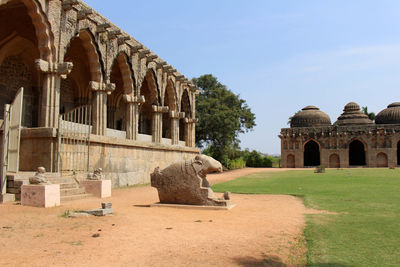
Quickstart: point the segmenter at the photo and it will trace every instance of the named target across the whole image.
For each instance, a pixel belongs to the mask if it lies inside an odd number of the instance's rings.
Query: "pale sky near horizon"
[[[333,123],[342,112],[344,105],[352,100],[362,106],[368,106],[369,111],[377,113],[391,103],[400,101],[400,1],[394,0],[375,1],[371,0],[328,0],[324,1],[310,0],[269,0],[203,0],[199,1],[181,0],[155,0],[147,1],[125,0],[84,0],[92,7],[161,57],[189,78],[211,73],[231,90],[245,100],[256,115],[257,126],[252,131],[241,136],[241,147],[271,154],[280,154],[280,141],[278,137],[281,128],[287,127],[288,118],[305,106],[314,104],[329,115]]]

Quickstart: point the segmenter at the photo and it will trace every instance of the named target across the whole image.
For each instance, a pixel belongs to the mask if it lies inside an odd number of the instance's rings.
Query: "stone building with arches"
[[[360,109],[359,105],[351,101],[345,106],[342,114],[338,117],[336,122],[332,124],[329,116],[325,113],[314,106],[307,106],[292,116],[290,120],[290,128],[283,128],[280,133],[281,147],[282,167],[287,168],[295,168],[312,167],[322,165],[329,168],[366,167],[396,167],[400,165],[400,102],[392,103],[388,107],[377,114],[374,122],[369,119]]]
[[[33,171],[39,166],[44,166],[48,172],[91,171],[100,167],[113,181],[114,186],[130,185],[149,181],[149,174],[157,166],[165,166],[171,162],[192,157],[200,151],[195,147],[195,97],[199,91],[191,81],[139,42],[81,1],[77,0],[0,0],[0,119],[3,119],[4,106],[12,101],[19,88],[24,87],[22,124],[18,172]],[[72,126],[78,129],[87,129],[88,133],[85,140],[74,137],[67,130]],[[85,161],[85,168],[74,167],[75,162]]]

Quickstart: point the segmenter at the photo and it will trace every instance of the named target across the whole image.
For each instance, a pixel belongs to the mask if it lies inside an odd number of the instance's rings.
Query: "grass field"
[[[214,192],[230,191],[234,193],[257,194],[286,194],[302,197],[306,206],[311,208],[331,211],[338,214],[327,214],[307,215],[307,225],[304,232],[308,248],[308,266],[400,266],[400,169],[345,169],[343,170],[328,170],[324,173],[314,173],[313,170],[279,172],[271,173],[258,173],[213,186]]]

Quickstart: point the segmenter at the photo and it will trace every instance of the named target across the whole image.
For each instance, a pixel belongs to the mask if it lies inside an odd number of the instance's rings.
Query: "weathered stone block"
[[[89,193],[94,195],[95,196],[100,198],[111,197],[111,180],[85,180],[87,181],[83,181],[80,183],[85,189],[86,193]]]
[[[22,205],[38,207],[45,207],[45,208],[49,207],[60,206],[60,184],[52,184],[50,185],[23,185],[21,188],[21,203]]]

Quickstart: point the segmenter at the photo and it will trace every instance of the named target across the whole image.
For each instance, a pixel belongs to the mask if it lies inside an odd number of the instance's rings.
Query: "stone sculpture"
[[[46,171],[44,167],[39,167],[38,166],[37,171],[34,176],[29,178],[29,183],[32,184],[51,184],[51,183],[44,175]]]
[[[102,168],[98,168],[94,170],[93,175],[92,173],[88,174],[87,179],[90,180],[103,180],[104,176],[102,172]]]
[[[216,198],[206,178],[207,174],[215,171],[222,172],[222,164],[211,157],[203,155],[198,155],[193,159],[174,163],[160,171],[158,166],[151,175],[151,186],[157,188],[159,195],[160,203],[179,204],[214,206],[228,206],[231,204],[229,198],[229,193],[224,193],[227,199],[221,198]]]

